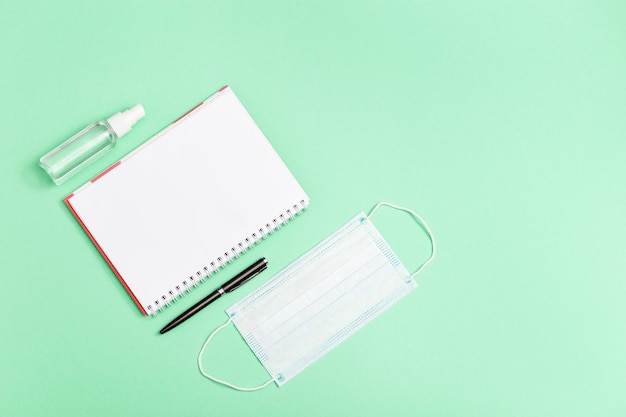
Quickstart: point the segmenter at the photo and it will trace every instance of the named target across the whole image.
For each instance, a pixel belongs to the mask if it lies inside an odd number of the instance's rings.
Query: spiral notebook
[[[155,314],[288,222],[308,207],[309,198],[240,102],[230,87],[224,88],[192,109],[118,162],[64,199],[66,203],[144,315]]]

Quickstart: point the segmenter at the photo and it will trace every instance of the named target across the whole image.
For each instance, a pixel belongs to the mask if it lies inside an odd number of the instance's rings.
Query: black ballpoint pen
[[[265,258],[261,258],[250,266],[203,299],[184,312],[163,328],[160,330],[160,334],[163,334],[185,321],[211,303],[225,294],[235,290],[263,271],[267,268],[267,261]]]

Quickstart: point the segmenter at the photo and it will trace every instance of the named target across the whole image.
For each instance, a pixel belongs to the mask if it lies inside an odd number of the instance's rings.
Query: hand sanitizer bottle
[[[146,115],[142,105],[138,104],[125,111],[116,113],[107,119],[93,123],[45,155],[40,160],[40,164],[53,180],[55,184],[59,185],[93,161],[101,156],[114,146],[117,139],[127,133],[136,122]]]

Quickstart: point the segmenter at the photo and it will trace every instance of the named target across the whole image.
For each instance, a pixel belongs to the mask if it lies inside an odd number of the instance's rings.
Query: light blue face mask
[[[418,286],[413,278],[434,258],[436,249],[434,238],[428,226],[421,217],[411,210],[383,202],[379,204],[367,215],[360,213],[323,241],[303,255],[257,289],[226,310],[229,319],[209,336],[199,353],[198,364],[201,373],[206,377],[235,389],[247,391],[260,389],[274,382],[279,386],[283,385]],[[243,388],[214,377],[205,372],[202,362],[203,353],[213,336],[232,322],[272,378],[264,384],[251,388]],[[371,222],[370,217],[383,205],[407,212],[426,230],[430,239],[432,250],[430,257],[413,273],[409,273]]]

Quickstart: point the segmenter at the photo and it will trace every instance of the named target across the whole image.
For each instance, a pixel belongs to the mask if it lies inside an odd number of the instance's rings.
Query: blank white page
[[[119,162],[66,198],[66,202],[145,315],[155,313],[208,273],[222,265],[308,206],[309,198],[249,115],[230,88],[226,87],[149,140]]]

